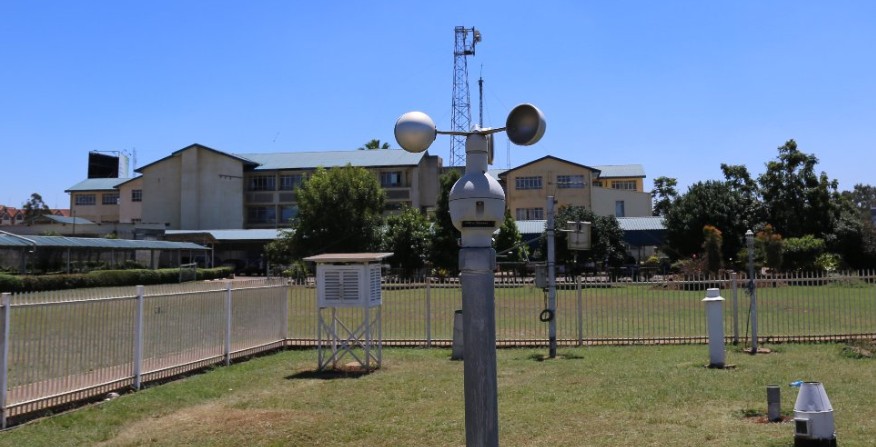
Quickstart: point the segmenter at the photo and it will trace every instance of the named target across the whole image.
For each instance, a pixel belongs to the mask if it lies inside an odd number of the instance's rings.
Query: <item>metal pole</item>
[[[549,328],[549,358],[555,358],[557,349],[556,334],[556,297],[555,246],[554,209],[554,196],[548,195],[546,204],[547,216],[546,230],[547,234],[547,258],[548,292],[548,309],[550,313]]]
[[[231,357],[231,343],[232,337],[231,333],[232,327],[232,286],[230,281],[226,283],[225,312],[226,321],[224,347],[224,362],[226,366],[230,365]]]
[[[754,233],[749,229],[746,233],[746,237],[748,253],[749,281],[748,285],[750,294],[751,304],[750,314],[752,334],[752,343],[751,354],[757,354],[758,345],[757,305],[756,294],[756,281],[754,265]]]
[[[431,294],[430,281],[427,276],[425,287],[426,327],[426,343],[427,347],[431,347],[432,345],[431,315]]]
[[[733,344],[737,345],[739,341],[739,330],[738,307],[738,298],[737,277],[737,273],[733,272],[731,276],[732,304],[733,308]]]
[[[10,342],[9,337],[10,335],[11,293],[2,293],[2,299],[3,317],[2,343],[0,343],[0,428],[7,429],[7,399],[9,346]]]
[[[135,321],[133,370],[134,378],[134,386],[135,390],[140,390],[142,385],[142,370],[143,348],[143,329],[144,295],[144,286],[138,285],[136,289],[137,296]]]
[[[577,300],[577,313],[578,335],[578,346],[583,346],[583,337],[584,339],[583,330],[584,326],[583,319],[583,296],[580,278],[576,272],[575,277]]]

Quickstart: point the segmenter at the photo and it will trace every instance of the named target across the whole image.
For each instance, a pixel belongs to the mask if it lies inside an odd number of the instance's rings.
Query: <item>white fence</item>
[[[278,278],[254,281],[212,282],[137,288],[115,288],[4,295],[0,316],[0,408],[4,424],[6,419],[127,388],[140,388],[140,384],[282,346],[316,346],[318,333],[315,289],[312,281],[290,285]],[[556,316],[558,345],[705,343],[707,331],[703,299],[706,287],[719,287],[724,298],[725,331],[727,342],[750,343],[750,297],[746,291],[747,281],[731,275],[718,279],[680,280],[670,277],[635,282],[630,278],[588,277],[558,284]],[[794,340],[817,341],[876,336],[876,274],[870,271],[838,275],[758,276],[757,281],[758,338],[762,342]],[[382,293],[382,337],[384,346],[451,346],[455,311],[461,308],[461,289],[457,280],[384,281]],[[503,346],[547,346],[548,325],[538,319],[546,304],[545,292],[528,279],[499,279],[495,282],[497,344]],[[357,309],[337,309],[340,320],[358,321]]]
[[[221,362],[228,363],[234,358],[284,346],[287,331],[288,287],[280,280],[249,282],[212,282],[170,286],[68,290],[48,293],[3,294],[2,318],[0,322],[0,408],[3,427],[9,417],[62,405],[127,387],[138,389],[144,382],[175,375]]]

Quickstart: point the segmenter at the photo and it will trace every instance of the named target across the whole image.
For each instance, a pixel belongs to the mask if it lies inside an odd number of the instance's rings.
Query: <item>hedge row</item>
[[[94,271],[82,274],[61,274],[55,275],[23,276],[0,273],[0,292],[28,292],[82,288],[145,285],[176,283],[180,282],[180,269],[176,268],[154,269],[108,270]],[[225,278],[230,276],[234,270],[228,267],[197,269],[196,280],[208,280]],[[184,272],[184,276],[189,272]]]

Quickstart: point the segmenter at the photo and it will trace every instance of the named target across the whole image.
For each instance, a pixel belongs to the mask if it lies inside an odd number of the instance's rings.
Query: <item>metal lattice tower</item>
[[[466,132],[471,130],[471,109],[468,79],[467,56],[474,56],[476,44],[481,41],[481,33],[473,27],[468,28],[456,26],[455,33],[454,62],[451,131],[457,131]],[[465,145],[466,137],[462,135],[451,135],[449,166],[465,166]]]

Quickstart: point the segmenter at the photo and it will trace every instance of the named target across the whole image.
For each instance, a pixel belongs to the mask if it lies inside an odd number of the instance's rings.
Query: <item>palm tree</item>
[[[390,144],[387,142],[381,144],[380,139],[373,139],[369,141],[363,146],[358,148],[358,150],[367,150],[386,149],[390,149]]]

